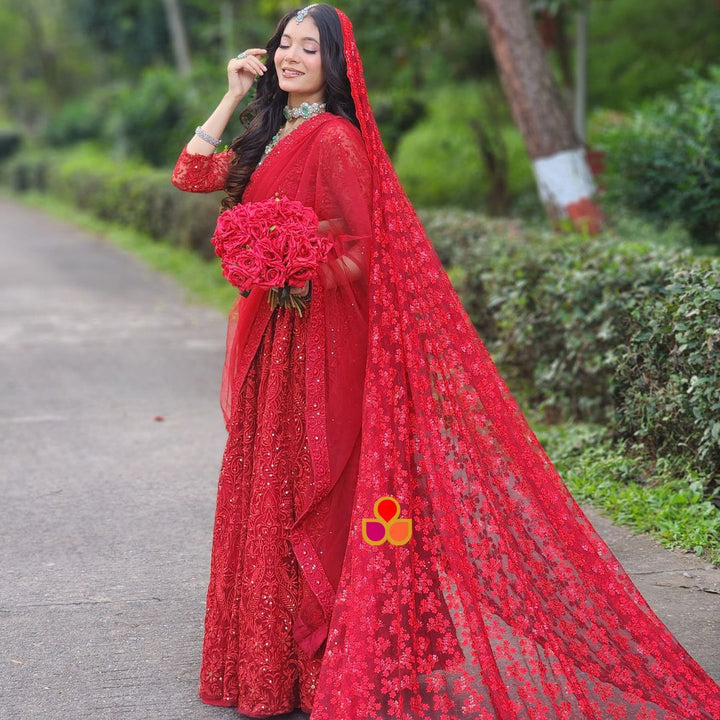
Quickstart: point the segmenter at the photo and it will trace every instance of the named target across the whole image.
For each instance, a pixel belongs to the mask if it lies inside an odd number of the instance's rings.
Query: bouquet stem
[[[268,301],[272,311],[279,305],[285,308],[292,308],[296,309],[300,317],[302,317],[302,311],[306,309],[306,303],[296,294],[291,294],[289,285],[285,284],[280,290],[273,288],[269,290]]]

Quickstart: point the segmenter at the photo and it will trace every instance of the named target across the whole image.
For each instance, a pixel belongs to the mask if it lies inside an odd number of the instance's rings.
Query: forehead
[[[298,40],[300,41],[311,40],[319,44],[319,32],[316,23],[308,14],[299,25],[296,21],[294,17],[287,23],[283,32],[283,37],[287,37],[293,40]]]

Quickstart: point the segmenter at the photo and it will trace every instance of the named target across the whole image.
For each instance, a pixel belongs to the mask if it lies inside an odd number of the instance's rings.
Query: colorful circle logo
[[[370,545],[380,545],[387,541],[393,545],[405,545],[412,537],[412,520],[408,518],[400,518],[400,506],[397,500],[390,496],[382,496],[374,503],[374,512],[375,518],[363,518],[362,523],[363,538]]]

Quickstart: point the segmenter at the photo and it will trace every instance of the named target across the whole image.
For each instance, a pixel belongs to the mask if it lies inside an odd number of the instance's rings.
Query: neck
[[[299,107],[304,102],[310,104],[324,102],[324,93],[320,92],[320,93],[309,94],[295,93],[289,93],[288,96],[287,105],[292,108]]]

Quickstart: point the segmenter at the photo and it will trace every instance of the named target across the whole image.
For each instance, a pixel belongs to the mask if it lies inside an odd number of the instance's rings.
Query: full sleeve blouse
[[[232,150],[227,150],[209,155],[195,154],[190,154],[185,146],[182,151],[177,161],[172,177],[172,183],[181,190],[189,192],[208,193],[219,191],[223,189],[227,178],[232,157]]]

